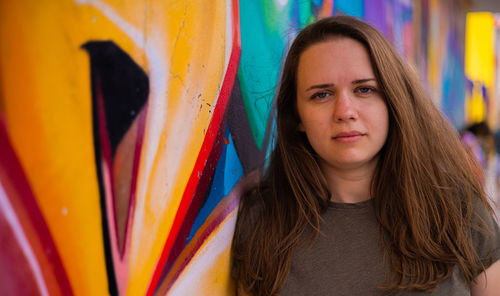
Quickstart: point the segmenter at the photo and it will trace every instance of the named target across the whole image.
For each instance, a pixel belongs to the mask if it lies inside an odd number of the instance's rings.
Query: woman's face
[[[388,111],[385,101],[380,92],[370,61],[367,50],[361,43],[349,38],[341,37],[334,39],[314,44],[305,50],[300,56],[297,75],[297,108],[300,119],[299,130],[305,133],[314,151],[318,154],[323,171],[336,171],[358,169],[367,170],[372,173],[378,161],[378,154],[387,139],[389,120]]]

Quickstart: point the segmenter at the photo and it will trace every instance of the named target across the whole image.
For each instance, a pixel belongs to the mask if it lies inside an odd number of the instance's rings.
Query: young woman
[[[239,295],[467,295],[497,295],[500,291],[500,232],[491,215],[491,210],[481,186],[474,173],[474,165],[463,148],[454,130],[422,89],[417,76],[401,59],[384,37],[369,25],[352,17],[340,16],[321,20],[303,29],[292,44],[284,66],[277,102],[277,120],[278,138],[266,173],[258,185],[247,192],[242,199],[233,244],[233,274]]]

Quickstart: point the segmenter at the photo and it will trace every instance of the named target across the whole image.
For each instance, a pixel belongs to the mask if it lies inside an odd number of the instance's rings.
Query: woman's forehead
[[[309,46],[300,56],[297,69],[297,84],[324,83],[340,83],[339,79],[349,79],[350,81],[375,78],[370,59],[367,51],[361,43],[351,38],[344,38],[340,39],[328,40]]]

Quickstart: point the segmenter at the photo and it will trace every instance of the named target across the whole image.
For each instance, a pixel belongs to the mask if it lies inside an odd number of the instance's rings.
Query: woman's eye
[[[375,91],[375,89],[371,87],[361,87],[357,89],[357,93],[358,92],[362,94],[368,94]]]
[[[327,92],[317,92],[319,93],[315,93],[312,97],[312,99],[322,99],[327,97],[328,95],[329,97],[329,93]]]

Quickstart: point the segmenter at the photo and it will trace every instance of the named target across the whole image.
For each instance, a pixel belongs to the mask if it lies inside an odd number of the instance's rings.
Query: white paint
[[[34,276],[39,291],[41,295],[46,296],[50,295],[47,289],[39,263],[24,232],[21,224],[16,215],[12,206],[2,185],[0,183],[0,210],[4,213],[6,221],[12,229],[14,236],[18,243],[25,257],[26,258]]]
[[[177,280],[167,294],[170,296],[180,295],[178,296],[193,295],[206,295],[207,291],[203,290],[207,286],[192,284],[200,282],[200,277],[214,269],[214,265],[217,263],[216,260],[221,253],[229,248],[232,241],[236,220],[236,210],[234,210],[229,215],[214,232],[198,251],[179,276]],[[229,277],[229,269],[227,274]]]
[[[233,6],[232,0],[227,0],[226,3],[226,23],[225,44],[225,68],[223,77],[227,76],[226,75],[227,70],[231,55],[233,40]]]
[[[403,5],[407,7],[412,7],[412,0],[399,0],[399,2]]]
[[[135,28],[130,24],[128,23],[122,18],[107,4],[97,0],[75,0],[76,3],[81,5],[85,4],[96,7],[100,11],[125,32],[134,42],[134,43],[138,45],[142,43],[143,41],[142,37],[143,35],[139,30]]]
[[[288,4],[288,0],[275,0],[275,3],[282,7],[286,6]]]

